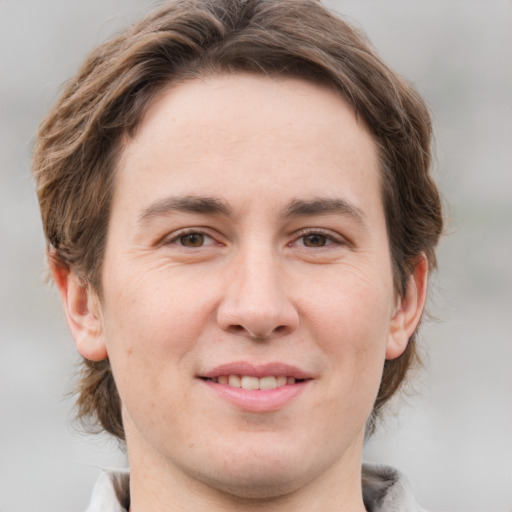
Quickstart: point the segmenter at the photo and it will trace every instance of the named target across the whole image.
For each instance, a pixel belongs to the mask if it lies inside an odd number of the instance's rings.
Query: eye
[[[291,245],[293,245],[305,248],[312,249],[323,248],[328,246],[345,245],[345,240],[339,235],[330,231],[326,232],[317,229],[315,230],[310,230],[299,233],[299,235]]]
[[[201,233],[189,233],[179,237],[178,240],[180,244],[186,247],[200,247],[205,245],[205,241],[208,237]]]
[[[210,236],[205,233],[198,231],[193,230],[189,231],[182,231],[173,236],[166,241],[165,240],[165,245],[175,245],[187,248],[198,248],[215,244],[215,240]]]
[[[327,236],[319,233],[313,233],[311,234],[305,235],[301,237],[303,245],[306,247],[315,248],[319,247],[323,247],[333,242]]]

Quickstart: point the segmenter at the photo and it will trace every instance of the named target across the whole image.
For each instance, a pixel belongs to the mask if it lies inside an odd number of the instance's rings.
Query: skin
[[[329,89],[300,80],[235,74],[191,81],[164,91],[152,102],[134,138],[126,141],[117,175],[102,276],[102,299],[65,268],[52,267],[66,308],[67,316],[79,353],[93,361],[109,357],[121,397],[131,471],[131,512],[174,510],[201,511],[261,510],[272,511],[363,511],[360,474],[364,429],[377,393],[385,360],[400,356],[420,319],[425,299],[427,264],[421,256],[404,297],[395,296],[380,185],[377,150],[370,134],[341,96]],[[305,371],[310,378],[297,395],[275,410],[259,412],[245,410],[219,396],[200,376],[215,367],[235,361],[254,364],[285,363]]]

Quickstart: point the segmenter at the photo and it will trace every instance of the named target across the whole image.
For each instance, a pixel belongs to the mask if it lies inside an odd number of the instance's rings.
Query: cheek
[[[363,351],[372,346],[385,343],[389,329],[394,299],[392,285],[391,272],[378,272],[379,266],[370,265],[360,268],[356,268],[346,265],[341,268],[335,268],[328,274],[319,279],[308,281],[315,286],[299,291],[300,296],[306,298],[302,306],[304,318],[309,319],[318,327],[332,334],[328,338],[331,342],[330,346],[334,349],[343,345],[355,344],[352,348]]]
[[[190,288],[184,288],[189,292],[170,291],[163,281],[153,281],[141,276],[126,286],[111,286],[107,310],[104,317],[105,337],[110,361],[123,406],[123,416],[127,433],[134,424],[150,438],[163,425],[173,424],[177,408],[184,415],[190,403],[189,388],[185,384],[194,370],[190,362],[197,347],[197,340],[203,324],[200,318],[201,312],[205,309],[201,303],[195,300]],[[163,396],[171,400],[175,407],[162,407]]]
[[[199,277],[192,279],[178,268],[167,268],[162,264],[160,269],[142,264],[133,269],[114,272],[104,288],[110,292],[105,301],[109,306],[106,312],[106,321],[115,328],[119,328],[128,333],[125,343],[136,342],[133,335],[137,333],[144,338],[151,332],[154,338],[153,343],[158,344],[171,337],[181,338],[180,333],[185,335],[183,342],[188,340],[187,330],[193,331],[200,328],[202,313],[207,311],[206,305],[212,295],[207,289],[204,281]],[[187,321],[195,317],[197,321]]]
[[[206,300],[211,294],[205,293],[204,287],[188,282],[173,282],[171,287],[161,274],[148,273],[132,273],[137,277],[125,280],[121,272],[119,278],[108,280],[109,295],[104,302],[109,306],[104,312],[105,338],[108,352],[119,386],[123,388],[123,380],[130,387],[130,381],[136,378],[145,383],[144,389],[154,389],[159,386],[163,373],[172,383],[189,374],[191,370],[187,362],[194,351],[209,314],[209,308]]]
[[[391,279],[379,281],[378,276],[370,271],[364,272],[355,271],[349,272],[346,268],[344,272],[336,272],[329,281],[330,293],[325,293],[321,286],[309,291],[308,302],[304,306],[303,318],[307,328],[316,340],[325,356],[331,377],[336,383],[333,388],[348,391],[353,395],[362,395],[377,392],[384,363],[389,332],[393,298]]]
[[[340,432],[346,432],[355,437],[359,433],[363,431],[373,408],[380,384],[384,365],[387,334],[386,308],[379,304],[380,295],[374,296],[367,294],[362,297],[352,296],[326,302],[324,312],[318,312],[314,320],[318,334],[317,341],[321,346],[325,363],[325,393],[312,415],[322,419],[325,439],[336,439]]]

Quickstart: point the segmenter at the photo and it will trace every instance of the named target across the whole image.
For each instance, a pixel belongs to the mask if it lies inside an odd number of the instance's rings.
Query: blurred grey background
[[[437,157],[434,169],[448,205],[448,234],[440,246],[440,271],[433,281],[430,311],[437,320],[425,322],[422,335],[426,369],[413,380],[408,395],[396,401],[386,421],[366,448],[366,459],[395,465],[408,475],[421,505],[434,511],[511,511],[512,492],[512,0],[333,0],[328,4],[365,29],[382,56],[395,69],[413,82],[429,103],[435,119]],[[71,426],[73,400],[68,396],[77,359],[54,289],[44,285],[44,245],[34,190],[29,174],[29,161],[36,125],[53,102],[62,82],[72,75],[88,50],[147,11],[154,3],[141,0],[0,0],[0,512],[65,512],[85,510],[93,483],[102,467],[124,465],[124,457],[109,439],[84,435]]]

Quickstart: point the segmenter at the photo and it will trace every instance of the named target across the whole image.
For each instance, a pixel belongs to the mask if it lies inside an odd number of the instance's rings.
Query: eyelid
[[[171,233],[164,236],[158,243],[159,246],[171,245],[174,244],[185,249],[198,249],[196,248],[189,248],[185,246],[181,246],[178,242],[179,238],[191,234],[201,234],[213,241],[202,246],[203,247],[213,245],[223,245],[219,240],[220,236],[215,236],[211,229],[200,226],[183,228],[176,230]],[[317,234],[326,237],[331,243],[323,247],[328,247],[332,245],[350,246],[354,245],[346,237],[330,229],[309,227],[301,229],[294,234],[292,241],[286,245],[292,246],[305,236]]]
[[[188,227],[186,228],[179,229],[167,235],[162,238],[158,245],[162,246],[169,245],[175,245],[181,247],[185,249],[197,250],[198,248],[212,245],[216,244],[220,244],[209,228],[201,227]],[[200,234],[212,240],[212,243],[207,243],[203,245],[196,248],[191,247],[187,247],[178,243],[180,238],[190,234]]]
[[[322,228],[303,228],[296,233],[294,238],[289,245],[292,245],[302,238],[309,235],[318,235],[325,236],[331,243],[323,247],[315,248],[316,250],[333,245],[341,245],[352,246],[351,242],[344,236],[338,233],[328,229]]]

